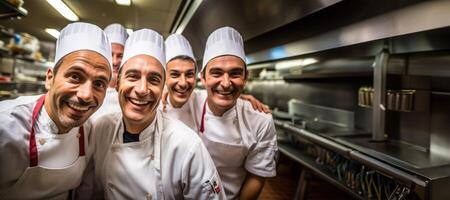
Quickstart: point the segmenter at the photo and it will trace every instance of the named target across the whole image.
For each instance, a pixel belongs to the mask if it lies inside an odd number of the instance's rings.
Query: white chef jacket
[[[12,107],[15,106],[28,103],[37,101],[37,100],[42,94],[38,95],[26,96],[20,96],[14,99],[11,99],[0,101],[0,112],[7,110]]]
[[[247,172],[263,177],[272,177],[276,175],[276,167],[275,158],[277,151],[277,143],[275,126],[271,115],[255,110],[248,101],[237,99],[236,105],[221,116],[215,116],[205,104],[207,95],[206,91],[199,91],[195,99],[195,105],[198,109],[196,113],[196,121],[200,123],[198,132],[212,157],[219,173],[228,199],[235,199],[239,198],[239,193],[246,176]],[[206,108],[204,116],[204,133],[200,132],[202,117],[202,111],[204,107]]]
[[[182,122],[190,128],[196,132],[197,132],[198,128],[197,127],[198,122],[196,120],[195,114],[199,108],[195,107],[195,100],[197,91],[195,89],[191,94],[187,102],[180,108],[176,108],[171,104],[169,98],[171,97],[168,97],[165,111],[165,113],[163,109],[163,105],[161,102],[158,108],[160,112],[164,112],[164,116],[166,116],[170,118],[176,119]]]
[[[96,184],[97,190],[103,191],[107,199],[143,199],[147,198],[158,199],[226,199],[219,176],[212,160],[207,150],[198,136],[184,124],[177,120],[168,118],[158,111],[154,122],[140,133],[140,138],[138,142],[123,143],[123,137],[124,127],[121,113],[116,113],[102,117],[95,124],[93,130],[94,137],[93,142],[95,147],[93,160],[95,168]],[[148,145],[143,146],[141,142],[148,141],[150,137],[152,149],[139,153],[147,156],[134,155],[134,153],[122,154],[119,163],[109,163],[111,154],[127,150],[126,147],[140,145],[144,150]],[[130,164],[135,168],[128,167],[118,168],[117,165],[125,165]],[[147,187],[143,184],[150,182],[155,184]],[[134,171],[147,172],[135,175]],[[102,198],[94,195],[93,199]],[[90,184],[83,181],[83,184]]]
[[[118,93],[115,88],[112,88],[108,87],[106,93],[103,103],[99,109],[89,118],[94,122],[102,116],[106,114],[110,114],[118,112],[122,111],[121,110],[120,105],[118,99]]]
[[[38,159],[37,168],[45,168],[46,172],[58,174],[71,174],[66,177],[62,176],[44,176],[40,174],[33,174],[37,179],[34,185],[26,185],[31,188],[36,192],[23,191],[20,198],[29,199],[58,199],[60,198],[67,199],[70,190],[76,188],[81,181],[81,175],[92,152],[88,149],[89,134],[92,124],[88,121],[83,124],[84,130],[84,148],[87,156],[79,156],[80,147],[78,138],[79,136],[79,127],[73,128],[67,133],[63,134],[58,134],[58,129],[55,123],[51,119],[43,106],[40,110],[34,127],[35,133]],[[28,97],[22,97],[18,103],[8,99],[11,104],[4,110],[0,114],[0,200],[6,194],[11,194],[11,188],[16,187],[16,184],[22,180],[21,176],[30,168],[30,155],[29,142],[31,126],[31,116],[38,96],[30,96]],[[79,159],[83,161],[77,165],[78,172],[72,172],[65,173],[65,169],[71,167],[75,162],[78,163]],[[46,191],[39,191],[40,187],[46,187]],[[60,184],[61,180],[67,184]]]

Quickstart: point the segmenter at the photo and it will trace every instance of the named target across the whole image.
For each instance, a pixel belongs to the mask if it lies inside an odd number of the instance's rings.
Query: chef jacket
[[[37,100],[36,96],[20,97],[20,102],[8,101],[14,102],[0,113],[0,199],[67,199],[70,190],[75,189],[81,181],[82,174],[86,166],[87,161],[91,154],[88,143],[91,125],[90,121],[86,121],[82,127],[76,127],[71,129],[68,133],[62,134],[58,134],[58,129],[56,125],[49,116],[44,106],[36,110]],[[32,120],[32,114],[34,110],[37,114],[35,120]],[[31,134],[32,127],[34,127],[33,133]],[[33,135],[35,139],[30,141]],[[30,125],[34,122],[34,126]]]
[[[95,124],[93,130],[94,155],[92,160],[96,178],[94,184],[97,191],[92,199],[101,198],[95,195],[104,194],[107,199],[226,199],[219,176],[212,160],[207,150],[198,136],[184,124],[177,120],[168,118],[158,111],[152,123],[142,131],[137,142],[123,143],[124,124],[122,118],[122,113],[116,113],[102,117]]]
[[[176,119],[182,122],[190,128],[196,132],[198,130],[197,126],[198,122],[196,120],[196,115],[195,117],[196,112],[201,112],[195,107],[195,103],[196,93],[199,91],[194,90],[191,94],[188,100],[182,107],[178,108],[173,107],[173,105],[171,104],[169,99],[167,99],[167,104],[164,112],[162,103],[160,103],[159,107],[159,111],[164,113],[164,115],[170,118]]]
[[[237,99],[235,106],[230,109],[221,116],[215,116],[210,110],[206,103],[207,91],[199,91],[196,95],[194,106],[201,109],[196,111],[196,121],[200,123],[198,132],[205,144],[210,154],[213,159],[223,183],[227,199],[235,199],[239,198],[239,193],[245,179],[247,172],[263,177],[272,177],[276,175],[276,168],[275,157],[278,149],[277,146],[276,132],[273,120],[271,114],[260,112],[254,109],[248,101]]]
[[[90,118],[93,122],[94,122],[102,116],[106,114],[109,114],[122,111],[121,110],[120,105],[118,99],[118,93],[115,88],[112,88],[108,87],[106,93],[103,103],[100,107]]]

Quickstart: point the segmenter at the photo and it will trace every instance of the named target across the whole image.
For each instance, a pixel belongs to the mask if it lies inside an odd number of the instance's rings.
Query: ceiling
[[[112,0],[63,0],[79,17],[81,21],[95,24],[102,28],[112,23],[119,23],[123,25],[127,28],[131,28],[135,30],[143,28],[150,28],[156,30],[164,36],[168,35],[171,27],[183,0],[132,0],[132,6],[119,6]],[[44,0],[26,0],[23,6],[28,12],[28,15],[19,19],[7,20],[1,19],[0,24],[8,28],[12,28],[17,32],[26,32],[37,37],[43,41],[55,41],[55,39],[44,31],[45,28],[54,28],[60,30],[66,25],[71,22],[66,19],[60,14]]]

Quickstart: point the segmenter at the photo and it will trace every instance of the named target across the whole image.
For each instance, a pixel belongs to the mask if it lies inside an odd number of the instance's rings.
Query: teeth
[[[233,93],[231,91],[227,92],[222,91],[218,91],[219,94],[224,95],[229,95]]]
[[[74,103],[68,103],[69,107],[71,107],[73,109],[80,111],[87,111],[89,108],[89,106],[81,106]]]
[[[135,104],[140,105],[145,105],[149,103],[149,101],[139,100],[130,98],[130,101]]]

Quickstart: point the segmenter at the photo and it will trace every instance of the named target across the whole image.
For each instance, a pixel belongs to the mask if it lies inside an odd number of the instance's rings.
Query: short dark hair
[[[53,73],[55,77],[59,69],[62,64],[64,59],[65,59],[65,56],[63,57],[59,60],[58,61],[53,68]]]
[[[246,77],[248,73],[247,69],[247,66],[245,62],[244,63],[244,72]],[[206,76],[205,78],[206,73],[206,67],[207,67],[206,65],[202,72],[202,75],[205,80]]]
[[[184,55],[179,55],[173,58],[166,62],[169,63],[171,61],[172,61],[176,59],[180,59],[184,61],[190,61],[194,63],[194,65],[195,71],[199,71],[197,69],[197,62],[192,58],[188,56]]]

